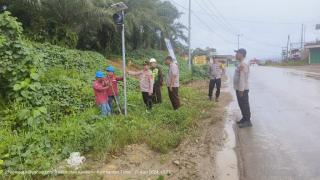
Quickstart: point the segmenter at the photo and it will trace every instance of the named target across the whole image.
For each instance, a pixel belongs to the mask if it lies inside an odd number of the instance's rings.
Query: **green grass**
[[[164,92],[164,96],[165,96],[163,104],[155,105],[151,113],[145,113],[145,107],[140,96],[140,93],[134,92],[129,93],[129,103],[135,105],[130,107],[128,111],[129,115],[127,118],[120,116],[115,116],[101,120],[97,125],[100,130],[96,130],[96,136],[94,142],[94,150],[101,153],[112,152],[117,151],[125,145],[133,143],[146,143],[153,149],[159,152],[166,153],[177,146],[188,131],[202,115],[199,111],[206,108],[212,107],[212,104],[202,100],[202,95],[190,88],[183,88],[181,91],[181,99],[183,99],[183,106],[177,111],[173,111],[169,100],[166,96],[166,92]]]
[[[165,153],[176,147],[201,115],[201,109],[210,107],[209,103],[201,98],[202,94],[192,89],[183,87],[180,92],[183,106],[179,111],[174,112],[164,91],[164,104],[155,106],[151,114],[146,114],[144,105],[138,87],[138,81],[128,77],[128,117],[120,116],[114,116],[106,118],[101,118],[99,111],[95,106],[92,85],[94,78],[95,71],[104,69],[111,62],[97,52],[75,50],[44,43],[44,44],[32,42],[23,36],[21,26],[14,18],[10,18],[8,14],[2,14],[6,22],[2,24],[4,32],[0,36],[1,61],[0,74],[0,179],[7,179],[8,177],[1,176],[4,172],[34,170],[41,171],[54,169],[62,160],[67,158],[71,152],[80,152],[85,155],[91,153],[99,156],[117,152],[126,145],[134,143],[147,143],[153,150]],[[153,57],[157,58],[165,73],[167,69],[162,60],[166,57],[166,52],[150,50],[141,50],[128,53],[128,59],[139,65],[144,61]],[[205,67],[195,67],[192,74],[187,68],[187,63],[178,58],[182,83],[201,78],[205,75]],[[31,179],[38,178],[37,176],[17,175],[14,179]],[[118,70],[116,74],[122,74]]]
[[[139,92],[133,91],[129,92],[129,104],[133,104],[128,109],[129,116],[127,118],[123,116],[113,116],[105,118],[101,118],[96,108],[89,109],[81,114],[66,118],[58,123],[46,126],[40,129],[29,132],[21,133],[16,136],[11,136],[9,132],[0,132],[10,138],[6,140],[13,146],[17,146],[17,153],[25,148],[30,149],[18,155],[24,158],[24,162],[19,168],[25,168],[29,170],[38,170],[40,169],[47,170],[59,163],[63,159],[68,157],[69,153],[77,151],[83,154],[88,153],[93,154],[102,161],[101,157],[105,157],[107,153],[111,154],[119,151],[126,145],[134,143],[145,143],[157,152],[166,153],[178,146],[181,141],[200,118],[206,114],[198,113],[205,109],[210,108],[214,105],[204,100],[203,95],[191,88],[183,87],[181,90],[181,97],[183,106],[177,111],[173,111],[165,91],[163,92],[164,98],[163,104],[154,106],[152,113],[147,114]],[[19,164],[19,160],[8,159],[7,162],[16,161],[15,163]],[[34,154],[32,157],[28,153]],[[31,179],[31,176],[26,176]]]
[[[35,97],[44,99],[48,114],[35,118],[31,125],[22,112],[29,114],[36,113],[35,109],[20,102],[6,102],[0,99],[0,106],[5,107],[0,110],[2,121],[0,121],[0,160],[5,161],[0,167],[3,171],[14,170],[49,170],[53,168],[73,152],[89,153],[95,154],[99,157],[117,152],[127,145],[134,143],[146,143],[154,150],[165,154],[177,146],[202,115],[200,110],[213,106],[203,99],[204,95],[193,89],[182,86],[180,90],[181,100],[183,105],[179,111],[173,111],[164,86],[163,91],[164,102],[160,105],[156,105],[150,114],[145,113],[145,109],[140,92],[138,90],[138,82],[134,79],[128,78],[128,117],[116,116],[101,118],[98,110],[95,106],[92,88],[93,73],[98,69],[102,69],[110,62],[98,53],[72,50],[46,44],[45,48],[35,42],[33,51],[42,56],[44,64],[44,68],[40,78],[42,89],[36,92]],[[194,76],[188,71],[186,62],[180,61],[181,82],[185,83],[195,79],[203,78],[205,70],[201,67],[194,68]],[[150,57],[165,57],[165,52],[153,51]],[[142,57],[132,57],[136,63],[142,61]],[[16,176],[16,178],[27,177],[34,178],[34,176]],[[161,67],[166,71],[166,67],[160,62]],[[121,75],[121,71],[116,73]]]

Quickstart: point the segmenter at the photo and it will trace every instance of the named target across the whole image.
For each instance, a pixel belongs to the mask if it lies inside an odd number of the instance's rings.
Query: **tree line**
[[[115,12],[109,5],[120,1],[106,0],[2,0],[0,5],[6,5],[9,11],[22,23],[26,36],[32,40],[39,42],[49,42],[53,44],[70,48],[75,48],[85,50],[92,50],[100,52],[103,54],[116,54],[121,52],[121,39],[120,32],[113,23],[112,16]],[[177,21],[182,14],[175,6],[168,1],[154,0],[123,0],[129,8],[126,12],[125,25],[126,23],[126,45],[129,50],[146,49],[150,48],[154,49],[165,50],[165,45],[164,38],[169,38],[177,49],[182,52],[186,49],[185,42],[188,40],[184,33],[187,27]]]

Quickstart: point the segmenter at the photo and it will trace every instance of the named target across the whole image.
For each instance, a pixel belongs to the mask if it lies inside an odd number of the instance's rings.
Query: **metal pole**
[[[125,116],[127,116],[127,97],[126,80],[126,61],[125,52],[126,54],[125,49],[125,24],[124,26],[125,19],[124,21],[125,14],[123,9],[122,11],[123,20],[122,29],[122,53],[123,69],[123,76],[124,80],[123,81],[124,85],[123,89],[124,93],[124,106]]]
[[[240,47],[240,34],[237,35],[238,39],[238,44],[237,42],[238,46],[238,50]]]
[[[287,50],[286,48],[287,53],[286,56],[286,60],[290,59],[289,58],[289,47],[290,39],[290,35],[288,35],[287,46]]]
[[[304,42],[302,41],[304,41],[303,37],[304,39],[304,24],[302,24],[301,35],[301,51],[303,48]]]
[[[303,41],[304,45],[306,40],[306,35],[307,27],[308,26],[304,25],[304,30]]]
[[[188,64],[189,70],[193,69],[192,68],[191,63],[191,0],[189,0],[189,24],[188,31],[189,29],[188,34],[189,37],[188,42],[189,49],[188,56],[189,61]]]

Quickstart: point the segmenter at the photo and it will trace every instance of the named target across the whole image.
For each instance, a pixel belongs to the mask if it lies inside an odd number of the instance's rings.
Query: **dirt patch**
[[[91,169],[98,170],[101,174],[94,178],[99,179],[118,180],[127,179],[206,179],[216,179],[215,174],[216,156],[217,152],[223,148],[225,139],[224,129],[227,106],[233,99],[225,85],[223,84],[220,102],[216,103],[214,108],[207,110],[208,114],[207,118],[199,120],[195,129],[191,130],[188,136],[181,143],[178,147],[167,154],[156,153],[145,144],[137,144],[126,146],[120,155],[114,155],[103,163],[93,161],[89,156],[86,163],[87,169]],[[198,81],[187,84],[187,86],[191,87],[198,91],[202,92],[204,101],[208,101],[207,94],[208,81]],[[88,176],[81,177],[77,176],[77,179],[89,179],[93,176],[87,177]]]
[[[114,59],[110,61],[108,61],[109,64],[113,66],[119,70],[120,70],[124,69],[122,67],[122,59]],[[137,71],[142,69],[142,67],[139,68],[139,67],[132,63],[133,62],[129,59],[126,67],[127,69],[128,70]]]

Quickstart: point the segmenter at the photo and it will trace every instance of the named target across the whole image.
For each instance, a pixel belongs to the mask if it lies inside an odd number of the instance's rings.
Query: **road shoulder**
[[[97,170],[102,172],[111,173],[108,175],[97,175],[97,178],[104,179],[152,179],[164,178],[165,179],[217,179],[217,169],[216,167],[217,153],[223,149],[226,141],[225,122],[228,104],[232,101],[231,95],[225,86],[222,89],[220,102],[215,104],[215,107],[198,113],[205,114],[202,119],[198,120],[195,125],[190,131],[188,136],[182,141],[178,147],[166,154],[162,154],[154,151],[145,144],[134,144],[125,147],[122,152],[103,162],[98,162],[92,161],[88,156],[87,169]],[[189,87],[193,87],[196,91],[200,91],[203,95],[203,97],[198,97],[208,102],[207,95],[207,81],[197,81],[188,84]],[[84,176],[84,178],[90,178],[93,176]]]

